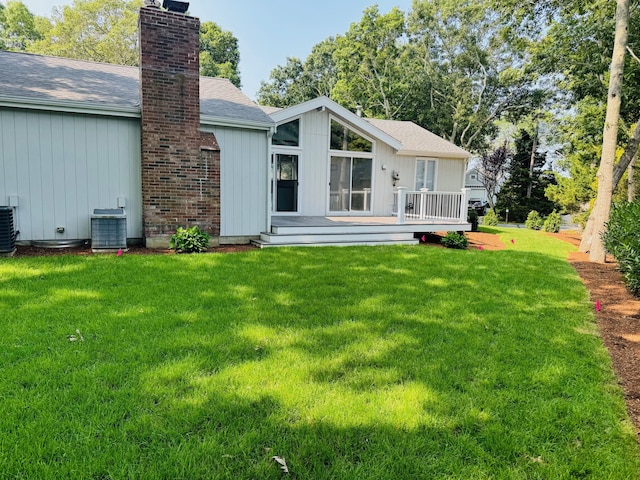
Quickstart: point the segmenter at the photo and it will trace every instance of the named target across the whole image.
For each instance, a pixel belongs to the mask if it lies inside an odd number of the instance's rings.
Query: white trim
[[[471,157],[471,154],[463,155],[465,154],[458,154],[450,152],[423,151],[411,150],[398,150],[395,154],[399,156],[427,157],[435,157],[445,159],[467,159]]]
[[[402,144],[400,141],[384,132],[357,115],[325,96],[322,96],[315,99],[272,113],[270,116],[276,123],[280,123],[288,119],[301,115],[310,111],[324,108],[332,112],[344,122],[361,131],[387,144],[396,150],[401,150]]]
[[[133,106],[127,107],[123,106],[92,104],[88,107],[86,102],[80,102],[40,99],[24,97],[13,97],[0,95],[0,107],[53,111],[60,112],[90,114],[134,118],[140,118],[141,111],[139,106]]]
[[[268,131],[274,128],[274,124],[270,123],[238,119],[234,119],[205,115],[201,115],[200,121],[201,127],[223,127],[238,128],[260,130]]]

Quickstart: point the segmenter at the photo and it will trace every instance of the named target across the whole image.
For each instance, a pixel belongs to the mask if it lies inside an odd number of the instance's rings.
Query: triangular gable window
[[[277,129],[272,138],[272,145],[285,146],[299,146],[299,138],[300,120],[296,119],[278,126]]]
[[[366,139],[357,133],[345,126],[332,119],[331,122],[331,130],[330,149],[332,150],[358,152],[373,152],[373,145],[371,141]]]

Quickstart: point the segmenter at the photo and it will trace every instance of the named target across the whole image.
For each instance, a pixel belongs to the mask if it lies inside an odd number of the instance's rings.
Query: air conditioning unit
[[[16,238],[13,219],[13,208],[6,206],[0,206],[0,255],[12,255],[16,249],[15,242]]]
[[[91,215],[91,244],[93,250],[109,250],[126,249],[127,245],[126,213],[124,209],[94,209],[93,215]]]

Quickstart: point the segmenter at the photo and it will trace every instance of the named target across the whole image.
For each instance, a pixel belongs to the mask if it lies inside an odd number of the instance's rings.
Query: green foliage
[[[469,222],[472,226],[472,231],[476,231],[478,230],[479,218],[477,211],[473,208],[469,208],[471,209],[468,209],[467,222]]]
[[[5,7],[0,3],[0,49],[15,51],[26,51],[33,43],[41,38],[41,34],[38,30],[38,18],[33,15],[21,1],[9,0]]]
[[[462,234],[455,232],[448,232],[445,237],[442,238],[441,242],[445,247],[453,249],[466,249],[468,246],[468,241],[466,237]]]
[[[559,232],[562,223],[562,219],[560,213],[554,210],[551,214],[548,215],[544,222],[542,229],[546,232],[555,233]]]
[[[602,240],[606,250],[614,256],[618,262],[621,271],[629,288],[635,295],[640,296],[640,235],[639,231],[640,221],[640,199],[630,203],[623,203],[614,205],[610,215],[609,221],[606,225],[606,229],[602,236]]]
[[[482,224],[486,226],[497,226],[499,222],[498,216],[497,215],[494,210],[495,209],[488,209],[486,213],[483,218]]]
[[[213,22],[210,21],[201,23],[200,30],[200,74],[204,76],[227,78],[236,86],[241,87],[240,76],[238,68],[240,60],[238,41],[231,32],[222,30],[220,26]]]
[[[543,226],[543,219],[537,211],[534,210],[529,212],[525,222],[525,226],[529,229],[536,230],[540,230]]]
[[[209,244],[209,235],[205,232],[201,231],[197,226],[193,226],[188,228],[179,227],[176,232],[171,238],[169,248],[174,250],[179,253],[201,253],[207,251]]]
[[[553,174],[544,170],[546,163],[546,156],[536,150],[534,157],[533,174],[530,173],[531,155],[534,144],[534,138],[525,130],[521,130],[515,142],[516,151],[512,158],[509,168],[508,177],[498,193],[496,206],[499,211],[505,211],[508,207],[510,220],[517,222],[524,222],[530,210],[536,210],[543,216],[548,215],[556,206],[553,202],[546,198],[545,191],[549,185],[555,183],[555,178]]]
[[[142,0],[75,0],[71,6],[54,7],[53,15],[42,36],[42,40],[35,42],[28,50],[34,53],[125,65],[135,65],[139,64],[137,19],[139,9],[143,4]]]

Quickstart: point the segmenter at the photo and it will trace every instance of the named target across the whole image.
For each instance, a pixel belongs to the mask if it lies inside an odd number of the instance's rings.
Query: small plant
[[[494,210],[492,209],[488,209],[484,217],[483,218],[483,225],[490,226],[497,226],[499,222],[498,217]]]
[[[614,256],[629,288],[636,296],[640,296],[640,235],[638,235],[638,225],[640,225],[640,199],[633,202],[616,205],[612,209],[609,221],[606,225],[606,230],[601,237],[606,250]]]
[[[540,230],[543,226],[543,219],[537,211],[533,210],[529,212],[529,213],[525,222],[525,226],[529,229],[536,230]]]
[[[544,221],[543,227],[543,231],[553,233],[559,232],[561,226],[562,220],[560,213],[559,213],[554,210]]]
[[[179,227],[176,232],[171,238],[169,248],[174,250],[179,253],[200,253],[205,251],[208,249],[209,241],[209,235],[201,230],[196,226],[188,228]]]
[[[446,236],[442,238],[441,242],[445,247],[455,249],[466,249],[468,246],[468,241],[466,237],[462,234],[454,232],[448,232]]]
[[[479,217],[478,214],[475,209],[471,208],[468,211],[467,221],[471,224],[472,230],[474,232],[478,230]]]

